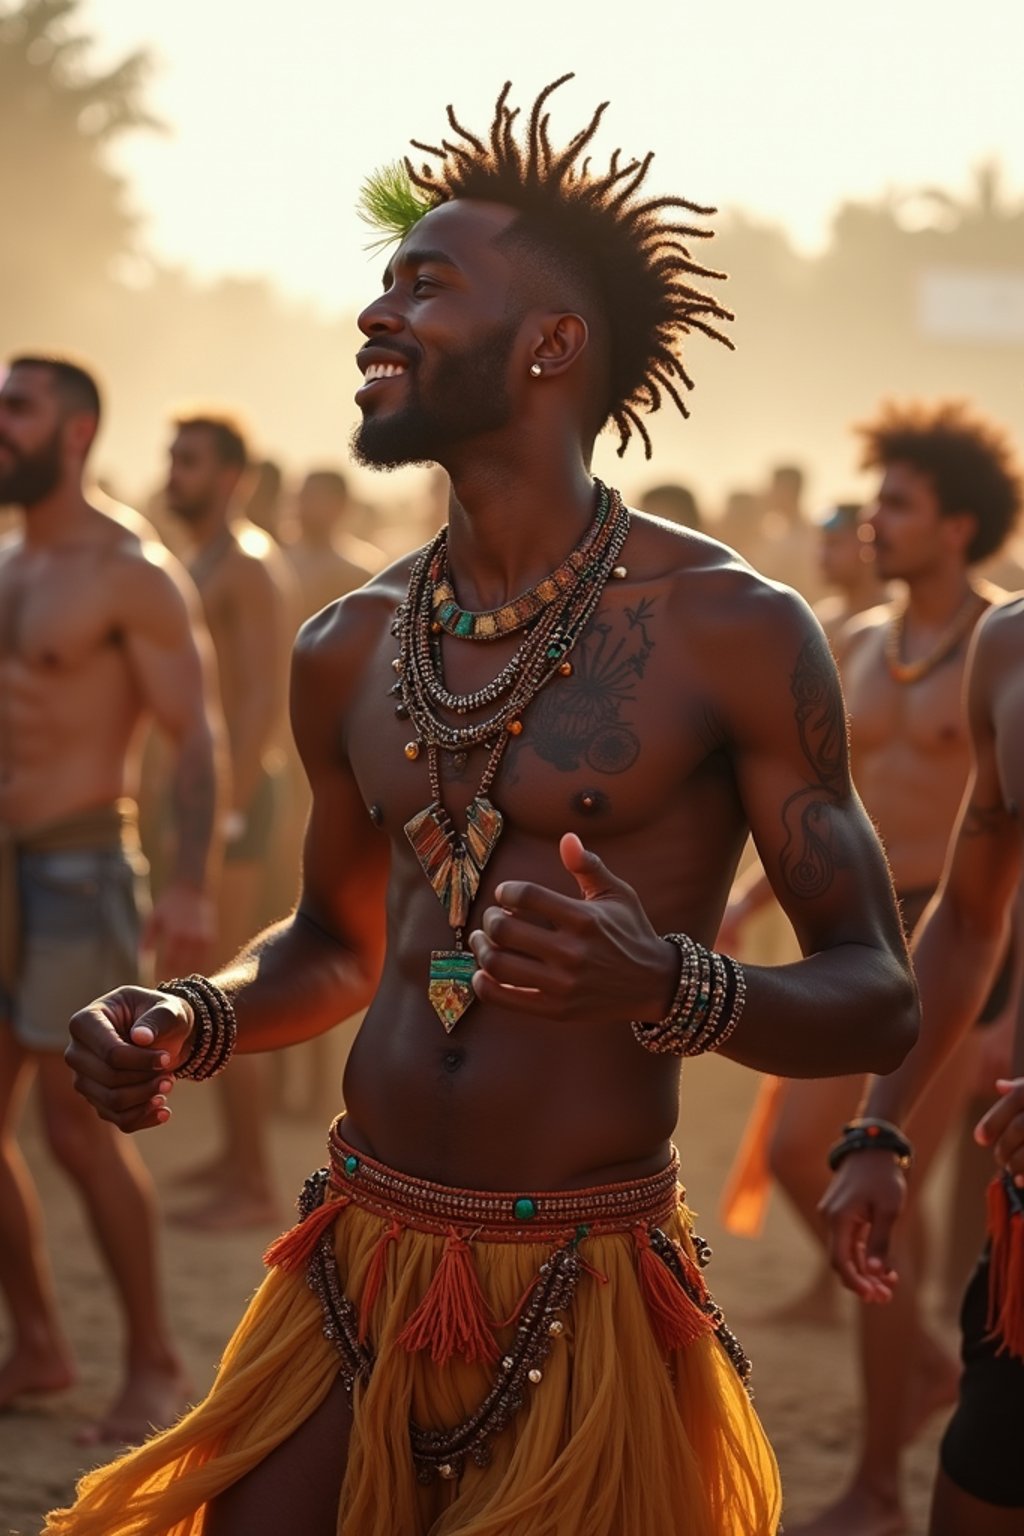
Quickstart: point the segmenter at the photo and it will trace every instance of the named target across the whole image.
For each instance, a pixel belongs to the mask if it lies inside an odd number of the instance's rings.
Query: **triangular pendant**
[[[472,983],[472,975],[477,967],[474,955],[468,950],[431,951],[428,993],[429,1000],[447,1032],[451,1031],[475,999]]]
[[[404,829],[425,873],[447,914],[449,925],[454,929],[465,927],[470,907],[478,891],[482,873],[501,835],[503,827],[502,815],[485,796],[476,796],[466,809],[466,839],[457,836],[442,805],[436,801],[407,821]]]

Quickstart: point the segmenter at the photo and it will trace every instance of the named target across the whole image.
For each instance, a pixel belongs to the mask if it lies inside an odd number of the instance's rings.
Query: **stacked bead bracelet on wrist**
[[[174,1070],[173,1077],[203,1082],[223,1070],[235,1048],[237,1037],[237,1024],[233,1007],[227,995],[206,977],[194,974],[186,978],[179,978],[159,984],[158,990],[180,998],[188,1004],[194,1016],[193,1044],[187,1059]]]
[[[887,1151],[895,1156],[900,1167],[905,1171],[911,1166],[913,1152],[912,1145],[896,1126],[885,1120],[874,1118],[859,1118],[844,1125],[841,1137],[831,1148],[828,1155],[829,1166],[834,1173],[848,1156],[865,1151]]]
[[[709,950],[684,934],[667,934],[664,938],[679,949],[681,958],[679,981],[669,1013],[659,1022],[632,1021],[631,1027],[638,1042],[653,1053],[691,1056],[719,1050],[731,1036],[740,1022],[746,999],[746,981],[741,965],[729,956]]]

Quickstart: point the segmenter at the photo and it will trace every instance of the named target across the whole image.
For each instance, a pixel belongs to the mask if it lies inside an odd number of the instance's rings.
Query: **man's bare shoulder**
[[[725,642],[730,651],[754,643],[771,647],[777,638],[784,646],[796,632],[822,634],[809,606],[795,590],[763,575],[731,548],[711,536],[634,513],[633,558],[627,561],[630,577],[645,583],[668,584],[675,614],[693,642],[711,641],[716,647]],[[628,544],[624,556],[632,554]]]
[[[844,660],[849,660],[854,653],[872,645],[881,643],[894,615],[894,603],[885,602],[851,616],[837,631],[833,638],[833,642],[841,652]]]
[[[116,532],[108,547],[104,567],[104,585],[113,609],[113,617],[126,632],[160,637],[177,644],[184,631],[202,622],[202,612],[194,585],[176,556],[158,539],[145,539],[113,518],[108,518]]]
[[[411,568],[416,556],[414,552],[401,558],[354,590],[338,598],[307,620],[299,631],[295,646],[296,662],[313,666],[345,664],[356,654],[365,656],[367,646],[375,643],[394,618],[396,609],[406,596]]]
[[[132,507],[118,500],[100,487],[96,486],[89,491],[89,501],[93,511],[99,514],[105,521],[125,530],[128,534],[144,544],[163,544],[155,525]]]
[[[233,541],[226,556],[220,564],[218,585],[222,591],[232,591],[239,599],[250,599],[273,594],[275,590],[290,599],[296,580],[286,554],[273,538],[257,525],[244,518],[233,520],[230,525]]]
[[[978,624],[974,634],[968,667],[968,702],[973,734],[976,744],[989,738],[994,729],[1003,731],[1008,720],[1019,718],[1020,679],[1024,668],[1024,593],[988,609]],[[1009,703],[1012,715],[1005,712]],[[1003,724],[995,725],[1000,717]]]
[[[975,665],[986,664],[996,666],[1019,662],[1024,656],[1024,594],[1020,594],[992,606],[979,623],[975,651]]]

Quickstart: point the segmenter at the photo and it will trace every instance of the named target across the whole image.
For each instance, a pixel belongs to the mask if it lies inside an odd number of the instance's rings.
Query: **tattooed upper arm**
[[[822,630],[801,600],[771,588],[755,596],[751,627],[744,636],[739,625],[736,643],[743,646],[744,666],[728,666],[728,720],[737,781],[746,814],[767,874],[806,951],[844,940],[872,942],[881,934],[898,943],[899,923],[883,851],[851,783],[846,715],[838,672]]]
[[[834,835],[834,812],[850,793],[847,724],[841,690],[832,657],[824,637],[811,634],[801,646],[789,679],[797,734],[808,777],[806,785],[794,789],[781,806],[781,822],[786,837],[779,856],[782,876],[793,895],[806,899],[823,894],[832,884],[837,866],[843,863],[841,843]]]

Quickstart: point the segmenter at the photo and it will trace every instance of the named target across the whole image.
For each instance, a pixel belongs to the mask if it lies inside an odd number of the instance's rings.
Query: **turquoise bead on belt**
[[[518,1221],[530,1221],[537,1215],[537,1206],[535,1201],[528,1197],[521,1197],[515,1200],[513,1207],[513,1214]]]
[[[343,1165],[343,1169],[346,1175],[350,1177],[357,1173],[359,1166],[359,1160],[356,1156],[349,1154],[344,1160]]]

